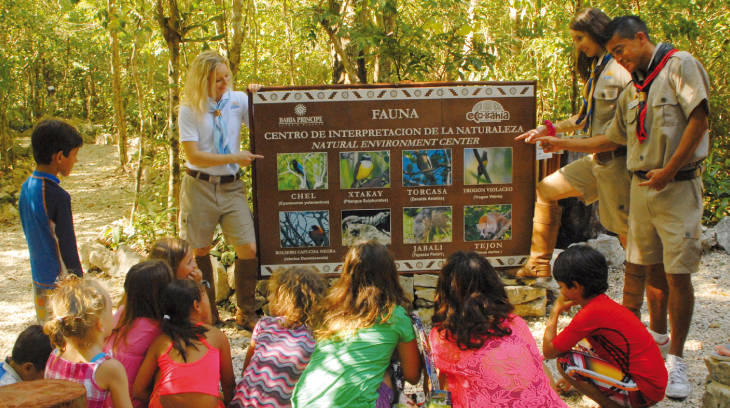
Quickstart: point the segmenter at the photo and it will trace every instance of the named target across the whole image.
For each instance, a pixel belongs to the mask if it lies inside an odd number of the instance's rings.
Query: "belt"
[[[594,154],[594,160],[601,162],[605,162],[611,159],[626,156],[627,152],[626,146],[621,146],[615,150],[611,151],[603,152]]]
[[[675,176],[670,182],[679,181],[685,181],[694,179],[702,175],[702,168],[703,167],[699,166],[695,168],[678,172]],[[645,180],[649,180],[647,176],[648,172],[644,171],[635,171],[631,174]]]
[[[196,179],[208,182],[220,184],[225,184],[234,182],[240,179],[239,173],[233,175],[219,176],[210,175],[206,173],[198,171],[192,170],[186,167],[185,170],[188,175]]]

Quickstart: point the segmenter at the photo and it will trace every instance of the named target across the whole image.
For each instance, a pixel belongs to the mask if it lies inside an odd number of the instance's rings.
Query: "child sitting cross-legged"
[[[290,407],[293,388],[307,365],[315,348],[315,341],[311,331],[316,321],[317,308],[327,292],[326,283],[323,277],[308,269],[297,267],[285,271],[275,273],[269,282],[268,295],[270,312],[274,316],[261,318],[254,329],[244,364],[243,377],[239,383],[231,407],[269,407],[273,408]]]
[[[548,408],[562,408],[566,406],[551,386],[552,377],[547,372],[541,355],[530,329],[522,318],[512,313],[513,307],[510,303],[502,282],[496,271],[484,257],[474,252],[466,253],[459,251],[450,255],[442,269],[437,283],[434,315],[432,319],[433,329],[430,334],[430,342],[436,366],[439,372],[439,385],[451,392],[454,408],[474,408],[500,406],[530,406]]]
[[[405,379],[412,384],[418,384],[421,374],[421,359],[411,320],[406,311],[411,306],[399,282],[395,262],[385,246],[372,242],[361,242],[352,246],[346,256],[339,281],[332,286],[328,295],[323,302],[323,321],[317,333],[317,345],[308,365],[296,385],[292,397],[292,407],[346,407],[350,408],[371,407],[391,407],[395,393],[388,384],[390,375],[385,372],[396,350],[401,361]]]
[[[653,406],[664,398],[668,375],[658,346],[643,324],[631,311],[612,300],[605,293],[608,288],[608,270],[605,257],[596,250],[586,246],[572,246],[559,256],[555,263],[553,274],[561,289],[561,295],[556,300],[547,324],[543,341],[543,354],[547,359],[558,358],[558,370],[568,383],[603,407],[646,407]],[[558,317],[563,312],[578,304],[581,308],[566,328],[557,334]],[[593,350],[573,348],[583,339],[587,340]]]
[[[43,331],[42,325],[31,325],[22,332],[17,338],[13,348],[11,356],[8,356],[0,366],[0,386],[4,386],[23,381],[30,381],[44,378],[45,367],[53,348],[49,338]]]
[[[190,279],[184,279],[171,282],[163,292],[164,317],[162,323],[163,334],[153,342],[138,372],[133,388],[133,394],[136,399],[145,402],[149,401],[149,408],[175,407],[180,408],[222,408],[228,405],[233,396],[235,384],[229,343],[225,334],[212,325],[212,317],[211,306],[204,286]],[[221,400],[219,390],[219,382],[222,386],[223,396]],[[151,392],[152,381],[156,381]]]

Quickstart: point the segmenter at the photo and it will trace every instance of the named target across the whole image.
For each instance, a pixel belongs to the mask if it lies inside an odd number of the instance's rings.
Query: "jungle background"
[[[65,118],[81,129],[88,143],[115,143],[118,147],[117,171],[135,174],[134,205],[124,224],[108,230],[113,245],[123,242],[143,252],[156,237],[174,234],[183,154],[179,146],[175,109],[189,62],[203,49],[215,48],[230,59],[236,90],[249,84],[296,85],[414,81],[537,80],[538,119],[563,118],[579,110],[581,83],[574,69],[576,54],[566,27],[574,14],[584,7],[599,7],[611,16],[634,14],[647,20],[654,41],[668,41],[694,55],[704,65],[711,79],[711,153],[703,176],[706,190],[705,223],[712,224],[727,213],[730,194],[728,143],[730,104],[727,70],[730,64],[730,5],[725,1],[703,0],[610,1],[468,0],[65,0],[36,1],[0,0],[0,141],[2,181],[0,185],[0,217],[12,218],[21,184],[31,167],[28,137],[35,122],[49,116]]]

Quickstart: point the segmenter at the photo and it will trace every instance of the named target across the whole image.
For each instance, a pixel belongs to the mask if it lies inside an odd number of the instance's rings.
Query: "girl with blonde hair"
[[[209,255],[216,227],[220,224],[227,243],[234,246],[237,257],[235,264],[235,282],[237,303],[236,324],[251,331],[258,319],[254,309],[258,260],[252,215],[248,205],[244,184],[240,179],[239,169],[250,165],[253,160],[264,157],[241,149],[241,127],[249,124],[249,101],[245,92],[233,91],[229,61],[215,51],[208,50],[200,53],[191,64],[187,76],[178,118],[181,143],[187,158],[185,173],[180,194],[180,237],[192,245],[196,263],[206,281],[213,282],[213,270]],[[214,323],[219,320],[215,299],[215,286],[208,288]],[[247,89],[255,93],[261,86],[253,84]]]

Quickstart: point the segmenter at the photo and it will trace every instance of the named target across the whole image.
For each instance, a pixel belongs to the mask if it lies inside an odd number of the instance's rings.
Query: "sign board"
[[[263,88],[252,96],[252,151],[265,157],[254,162],[254,204],[262,276],[270,275],[276,268],[303,265],[313,266],[323,273],[338,273],[349,245],[365,238],[386,244],[394,255],[400,273],[409,273],[439,270],[451,252],[472,250],[484,255],[497,269],[524,265],[529,255],[535,194],[535,147],[513,138],[536,125],[535,82],[460,82],[379,85]]]

